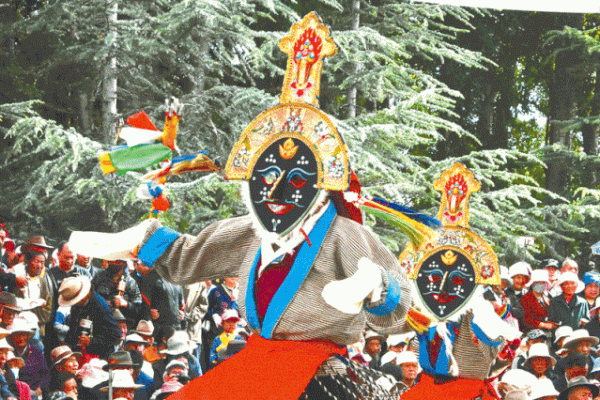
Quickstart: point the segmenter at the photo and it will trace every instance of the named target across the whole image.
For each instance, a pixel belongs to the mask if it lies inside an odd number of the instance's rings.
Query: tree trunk
[[[79,114],[80,132],[83,132],[86,136],[90,136],[90,134],[92,127],[92,121],[90,105],[90,95],[82,89],[79,95]]]
[[[117,58],[111,55],[104,68],[103,87],[103,119],[103,132],[105,136],[105,143],[110,143],[116,128],[117,114]],[[117,28],[118,2],[115,0],[107,2],[107,10],[108,34],[112,38],[112,43],[116,43]]]
[[[547,134],[548,144],[560,146],[558,151],[553,151],[547,160],[546,179],[546,188],[551,191],[564,197],[568,197],[571,180],[570,161],[568,154],[572,146],[572,131],[560,124],[573,119],[576,115],[577,109],[576,99],[578,84],[578,78],[571,74],[571,70],[581,58],[582,46],[573,43],[573,39],[563,39],[558,45],[563,49],[556,55],[552,80],[550,87],[550,122]],[[583,15],[571,15],[558,17],[559,29],[565,26],[581,28],[583,23]]]
[[[347,96],[348,98],[348,106],[347,119],[356,118],[357,98],[357,91],[356,82],[354,82],[348,90]],[[360,0],[353,0],[352,5],[352,21],[351,30],[358,31],[360,26]],[[359,71],[359,67],[358,63],[355,63],[354,68],[355,81],[356,81],[356,77]]]
[[[583,162],[582,180],[582,184],[587,187],[594,188],[598,186],[600,173],[600,166],[598,160],[599,130],[598,125],[588,124],[583,124],[581,129],[583,140],[583,149],[586,155],[587,155]],[[600,115],[600,70],[596,70],[596,75],[593,95],[588,116],[593,117]]]

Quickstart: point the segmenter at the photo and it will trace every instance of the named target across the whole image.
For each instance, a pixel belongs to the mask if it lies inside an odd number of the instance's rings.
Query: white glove
[[[364,299],[371,295],[374,291],[382,286],[383,281],[380,268],[370,260],[363,257],[358,261],[358,269],[351,277],[341,280],[328,283],[324,288],[321,295],[328,304],[342,312],[349,314],[358,314],[361,310]]]
[[[135,258],[132,253],[136,246],[140,244],[144,238],[146,231],[154,219],[148,219],[137,225],[124,231],[116,233],[85,232],[81,231],[73,231],[69,239],[69,246],[72,251],[77,254],[83,254],[90,257],[109,260],[128,259]]]

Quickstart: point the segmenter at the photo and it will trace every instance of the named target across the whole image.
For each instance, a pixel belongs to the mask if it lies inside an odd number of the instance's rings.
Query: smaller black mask
[[[255,214],[262,225],[268,231],[275,232],[281,235],[288,233],[308,212],[319,191],[316,187],[318,179],[318,168],[316,158],[308,146],[300,139],[285,137],[274,142],[262,152],[255,163],[249,183],[250,197]]]
[[[453,314],[468,301],[474,291],[476,285],[474,268],[466,256],[454,250],[443,249],[435,253],[423,261],[416,278],[416,284],[421,297],[426,306],[438,319],[443,320]]]

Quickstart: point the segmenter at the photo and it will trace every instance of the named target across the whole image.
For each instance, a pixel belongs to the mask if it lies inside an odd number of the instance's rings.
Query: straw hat
[[[411,339],[415,336],[415,332],[409,332],[411,333],[390,335],[387,340],[387,346],[390,347],[397,346],[401,344],[408,344]]]
[[[29,249],[39,247],[47,249],[51,249],[54,247],[47,245],[47,244],[44,237],[42,236],[36,236],[29,238],[25,244],[21,245],[22,249],[22,251],[28,251]]]
[[[567,337],[563,343],[563,348],[572,349],[577,347],[578,343],[585,340],[590,342],[590,344],[592,347],[598,344],[599,340],[598,338],[590,335],[587,330],[583,329],[579,329],[574,331],[569,337]]]
[[[144,386],[145,385],[135,383],[130,372],[126,370],[114,370],[113,373],[112,388],[125,388],[136,389]],[[109,389],[108,385],[101,388],[100,391],[108,391]]]
[[[524,363],[525,366],[529,366],[533,358],[539,357],[543,357],[549,359],[550,365],[552,368],[556,363],[556,359],[549,354],[549,350],[547,345],[543,343],[535,343],[531,345],[528,354],[528,356]]]
[[[21,332],[27,333],[31,336],[30,337],[34,335],[35,331],[35,330],[27,320],[19,316],[14,319],[13,323],[9,326],[10,331],[10,335],[12,335],[16,333],[23,333]]]
[[[82,275],[65,278],[62,283],[59,290],[60,295],[58,301],[60,306],[66,307],[67,306],[71,306],[76,304],[88,295],[91,289],[91,284],[90,279]]]
[[[82,354],[78,352],[73,352],[68,345],[63,345],[53,349],[50,356],[52,364],[51,368],[56,368],[61,363],[65,360],[73,356],[77,357],[77,361],[81,364]]]

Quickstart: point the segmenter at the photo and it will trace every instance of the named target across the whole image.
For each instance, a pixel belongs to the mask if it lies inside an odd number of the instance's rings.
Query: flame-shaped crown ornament
[[[438,178],[434,183],[434,188],[442,193],[441,205],[438,217],[445,226],[461,226],[467,228],[469,227],[469,213],[468,202],[470,194],[480,190],[481,183],[475,180],[472,172],[460,163],[455,163]]]
[[[321,71],[324,57],[331,56],[337,54],[337,48],[330,36],[328,28],[322,24],[316,13],[312,12],[305,16],[301,22],[292,26],[290,35],[283,37],[279,43],[280,49],[288,55],[287,67],[280,99],[280,103],[302,102],[318,107]]]
[[[316,13],[311,12],[291,28],[291,33],[280,41],[279,46],[288,56],[287,69],[285,75],[280,104],[262,113],[246,128],[233,148],[225,169],[226,179],[250,179],[257,159],[272,143],[284,137],[302,140],[313,152],[318,164],[318,176],[317,187],[329,190],[347,190],[350,178],[350,167],[346,145],[329,117],[318,108],[321,71],[324,57],[336,55],[337,48],[330,36],[328,28],[322,24]],[[294,141],[284,142],[279,151],[282,158],[291,157],[295,154],[292,146]]]

